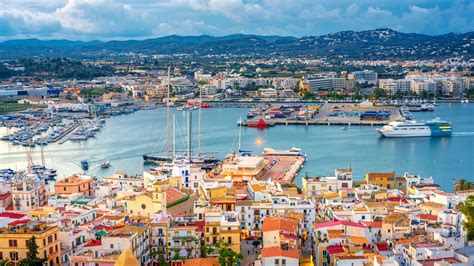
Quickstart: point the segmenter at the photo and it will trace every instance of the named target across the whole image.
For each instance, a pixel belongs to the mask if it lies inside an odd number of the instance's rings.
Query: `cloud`
[[[405,0],[389,1],[367,0],[228,0],[162,0],[158,1],[140,0],[18,0],[12,1],[0,0],[0,39],[6,39],[35,37],[44,39],[57,38],[82,39],[126,39],[133,38],[140,39],[173,34],[186,35],[223,35],[235,33],[261,34],[270,35],[274,34],[299,36],[323,34],[345,30],[365,30],[384,27],[389,27],[397,30],[429,34],[440,34],[448,32],[465,32],[474,30],[474,2],[468,0],[450,1],[424,0]]]

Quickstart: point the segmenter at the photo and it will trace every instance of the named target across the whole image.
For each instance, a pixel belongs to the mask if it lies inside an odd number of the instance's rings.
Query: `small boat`
[[[104,168],[105,169],[110,167],[111,166],[110,161],[105,161],[101,163],[101,168]]]
[[[343,130],[347,130],[349,128],[347,127],[342,127],[339,129]]]
[[[88,170],[89,168],[89,164],[87,160],[82,160],[81,162],[81,166],[82,170]]]
[[[270,125],[266,123],[263,119],[261,119],[257,122],[248,122],[247,125],[249,127],[262,128],[266,128],[270,127]]]

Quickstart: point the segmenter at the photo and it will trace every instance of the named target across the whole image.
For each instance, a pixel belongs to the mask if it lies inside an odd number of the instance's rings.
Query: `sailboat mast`
[[[167,127],[167,155],[169,158],[170,154],[170,105],[169,101],[170,95],[170,66],[168,66],[168,75],[167,80],[168,84],[167,85],[167,91],[166,110],[166,115],[167,123],[166,121]]]
[[[188,158],[191,163],[192,143],[192,135],[191,137],[192,131],[192,112],[188,111],[187,114],[188,114],[187,118],[188,130],[187,138],[188,137],[187,145],[189,146],[187,148]]]
[[[198,125],[198,156],[202,155],[201,154],[201,125],[202,107],[202,87],[203,86],[199,85],[199,108]]]
[[[175,127],[176,119],[175,114],[173,114],[173,122],[172,126],[173,142],[173,158],[176,158],[176,140],[175,129],[176,125]]]
[[[239,129],[238,144],[238,151],[240,154],[241,146],[241,141],[242,125],[242,117],[240,117],[239,122]]]
[[[40,147],[41,153],[42,167],[45,168],[45,164],[44,149],[43,144],[41,144]]]

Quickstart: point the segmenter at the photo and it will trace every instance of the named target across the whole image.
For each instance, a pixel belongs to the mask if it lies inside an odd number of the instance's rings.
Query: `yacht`
[[[407,121],[398,121],[390,122],[389,124],[377,129],[378,132],[384,137],[439,137],[450,136],[452,132],[452,127],[450,122],[446,121],[437,118],[427,122]]]

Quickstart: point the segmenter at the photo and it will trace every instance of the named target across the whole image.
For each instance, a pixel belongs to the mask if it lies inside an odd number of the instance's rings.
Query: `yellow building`
[[[58,236],[59,228],[55,226],[49,226],[43,223],[31,222],[27,219],[23,220],[19,220],[9,223],[8,228],[3,228],[0,232],[0,259],[11,261],[16,264],[23,259],[27,258],[27,251],[28,253],[27,243],[34,235],[38,250],[38,257],[42,259],[46,259],[46,265],[50,266],[57,265],[61,265],[61,251],[60,242]]]
[[[218,208],[206,209],[204,219],[205,223],[204,230],[204,240],[207,246],[216,246],[220,242],[227,244],[229,248],[230,248],[237,252],[240,252],[240,224],[237,213],[229,211],[225,212]]]
[[[138,195],[126,199],[126,212],[130,215],[134,216],[149,217],[153,217],[157,213],[166,213],[166,191],[168,187],[168,182],[155,182],[153,185],[153,190],[149,194],[148,192]]]
[[[373,173],[367,173],[365,179],[365,181],[369,184],[380,187],[380,188],[384,188],[388,190],[393,189],[397,189],[404,192],[405,194],[407,191],[407,181],[405,177],[396,177],[396,175],[394,172],[390,173],[381,173],[375,172]]]
[[[37,218],[40,220],[49,215],[55,213],[56,209],[55,207],[51,206],[42,206],[44,207],[39,207],[32,210],[28,213],[28,216],[33,218]]]

